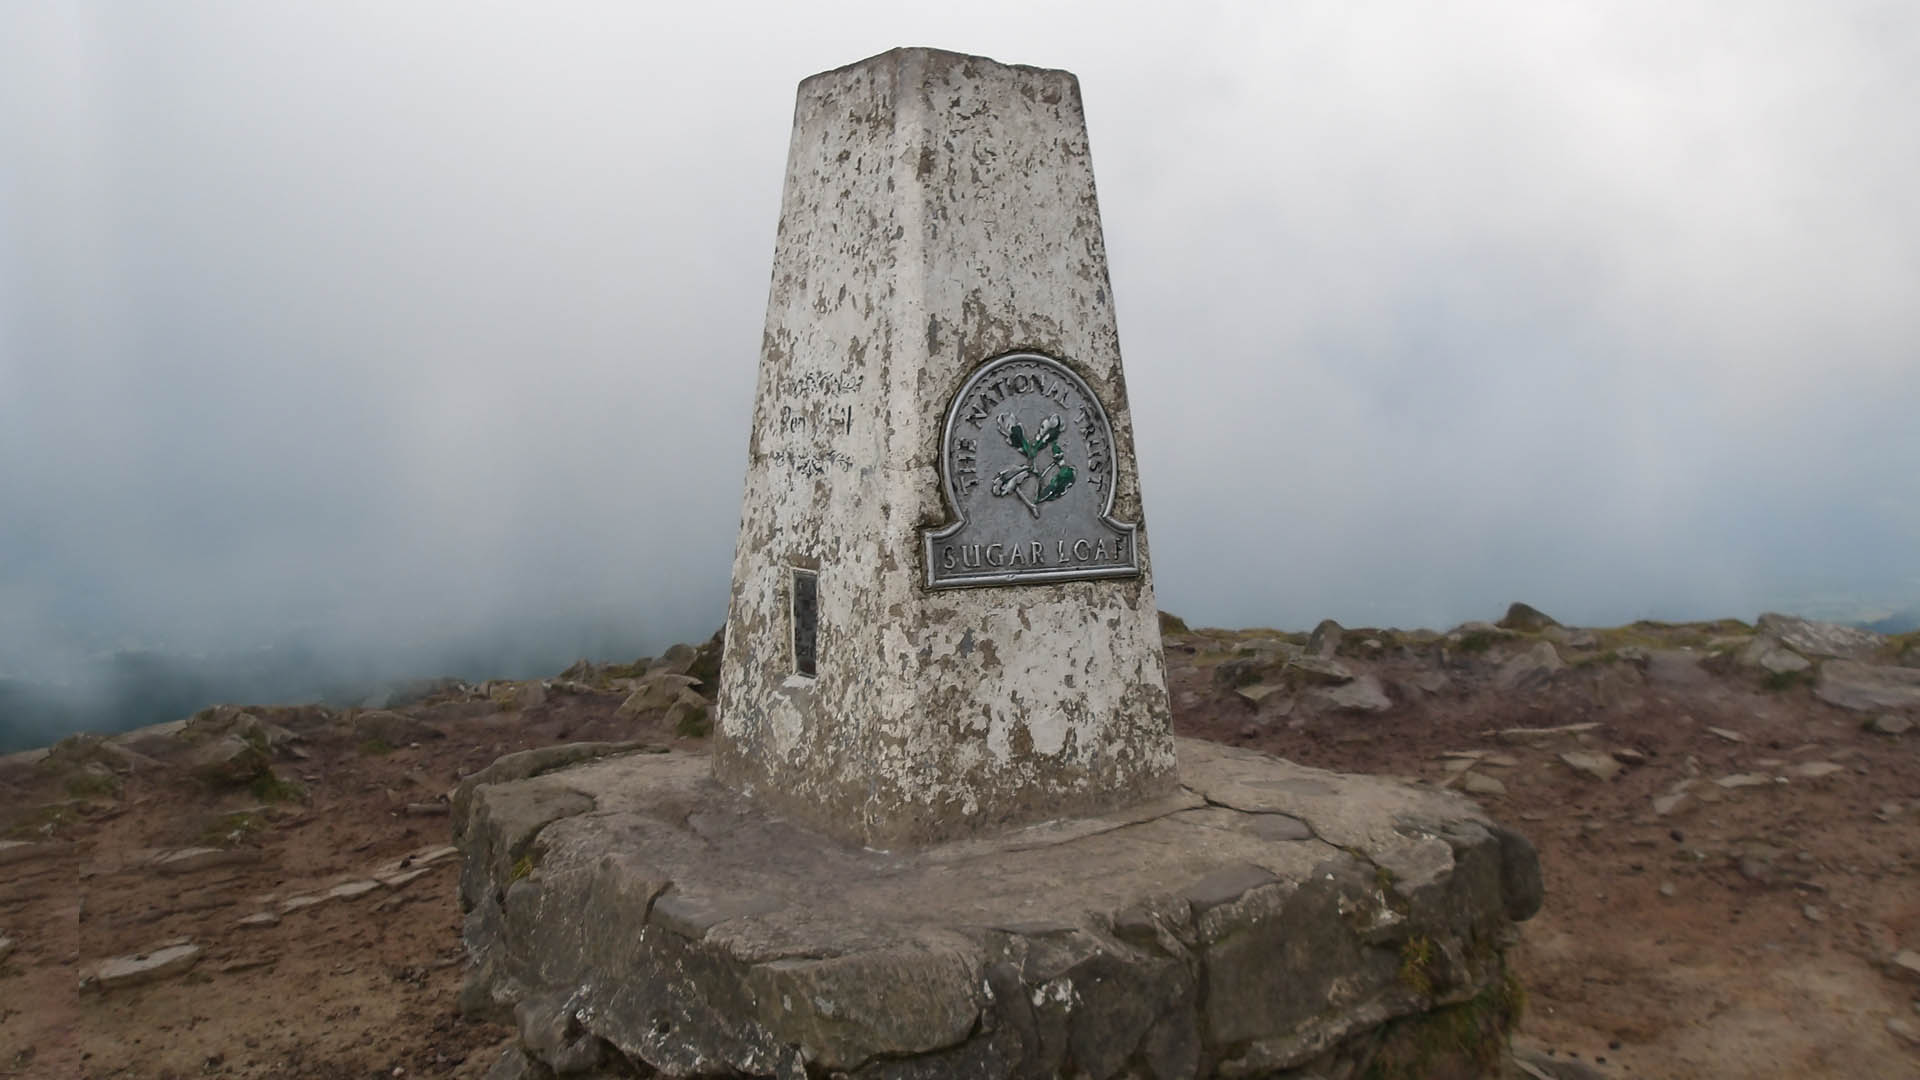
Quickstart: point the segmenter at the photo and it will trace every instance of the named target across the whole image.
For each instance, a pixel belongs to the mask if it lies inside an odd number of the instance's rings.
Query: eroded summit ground
[[[1728,623],[1586,631],[1548,626],[1516,633],[1472,624],[1447,635],[1346,630],[1319,671],[1286,662],[1309,636],[1262,630],[1170,632],[1166,639],[1179,732],[1269,751],[1315,768],[1403,776],[1462,789],[1538,844],[1548,897],[1514,956],[1529,998],[1520,1043],[1614,1076],[1892,1076],[1912,1073],[1920,1056],[1889,1024],[1916,1024],[1920,941],[1920,704],[1833,704],[1815,692],[1837,659],[1827,698],[1898,693],[1920,661],[1912,639],[1854,641]],[[546,683],[444,689],[438,697],[389,711],[252,710],[247,714],[294,736],[262,731],[262,763],[227,743],[196,764],[186,755],[199,745],[164,731],[115,740],[142,760],[71,744],[47,763],[18,757],[0,763],[0,828],[31,847],[0,852],[0,1075],[106,1077],[483,1075],[509,1031],[454,1014],[463,974],[454,870],[444,861],[413,880],[279,914],[277,923],[242,925],[244,919],[449,841],[442,800],[461,777],[512,751],[585,740],[701,746],[701,673],[646,683],[650,695],[621,715],[649,665],[580,670]],[[80,979],[111,957],[139,954],[183,937],[202,951],[190,969],[130,988],[80,993]],[[186,863],[176,874],[149,865],[157,853]],[[687,649],[655,674],[695,665]],[[179,857],[195,847],[239,854]],[[1508,728],[1572,730],[1501,735]],[[216,782],[226,763],[238,785]]]

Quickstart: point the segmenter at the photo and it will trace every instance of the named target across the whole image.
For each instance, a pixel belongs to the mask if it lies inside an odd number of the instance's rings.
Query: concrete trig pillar
[[[845,839],[881,848],[920,844],[1037,820],[1097,812],[1164,794],[1175,784],[1168,701],[1118,338],[1078,83],[1072,74],[917,47],[897,50],[805,80],[799,89],[768,304],[724,656],[714,768],[717,778],[781,812]]]

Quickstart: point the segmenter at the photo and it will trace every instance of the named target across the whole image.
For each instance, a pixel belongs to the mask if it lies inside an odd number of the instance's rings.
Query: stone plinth
[[[464,792],[462,900],[474,969],[463,998],[468,1009],[513,1017],[524,1053],[563,1073],[643,1067],[668,1076],[1043,1077],[1356,1076],[1373,1064],[1393,1075],[1492,1075],[1516,1006],[1502,958],[1515,924],[1541,903],[1540,869],[1531,846],[1456,795],[1364,777],[1333,774],[1230,748],[1182,740],[1178,787],[1155,801],[1105,815],[1058,821],[899,854],[852,848],[790,822],[712,781],[704,755],[633,754]]]
[[[1067,814],[1097,812],[1166,795],[1174,773],[1165,678],[1141,513],[1129,410],[1078,84],[1073,75],[926,49],[901,49],[806,80],[799,89],[769,299],[717,713],[715,774],[723,783],[838,836],[885,849],[943,840]],[[1017,448],[1034,475],[991,493]],[[969,497],[977,504],[971,527],[958,520]]]

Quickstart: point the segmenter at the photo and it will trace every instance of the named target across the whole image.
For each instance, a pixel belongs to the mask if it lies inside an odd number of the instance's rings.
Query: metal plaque
[[[1140,571],[1134,525],[1111,518],[1117,472],[1113,431],[1104,407],[1086,383],[1062,362],[1036,353],[1015,353],[988,362],[971,375],[953,397],[942,432],[939,472],[954,520],[943,528],[922,530],[926,586],[930,589],[1138,576]]]

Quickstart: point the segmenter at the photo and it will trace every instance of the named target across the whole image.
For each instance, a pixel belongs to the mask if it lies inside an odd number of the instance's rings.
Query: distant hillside
[[[356,705],[399,684],[443,675],[472,680],[533,677],[558,671],[576,660],[629,661],[663,645],[638,627],[560,616],[524,619],[512,626],[450,637],[443,641],[405,645],[368,645],[354,649],[290,642],[260,648],[203,654],[184,654],[153,650],[122,650],[87,659],[66,682],[36,680],[31,673],[0,674],[0,753],[46,745],[78,730],[109,734],[182,718],[217,703]]]

